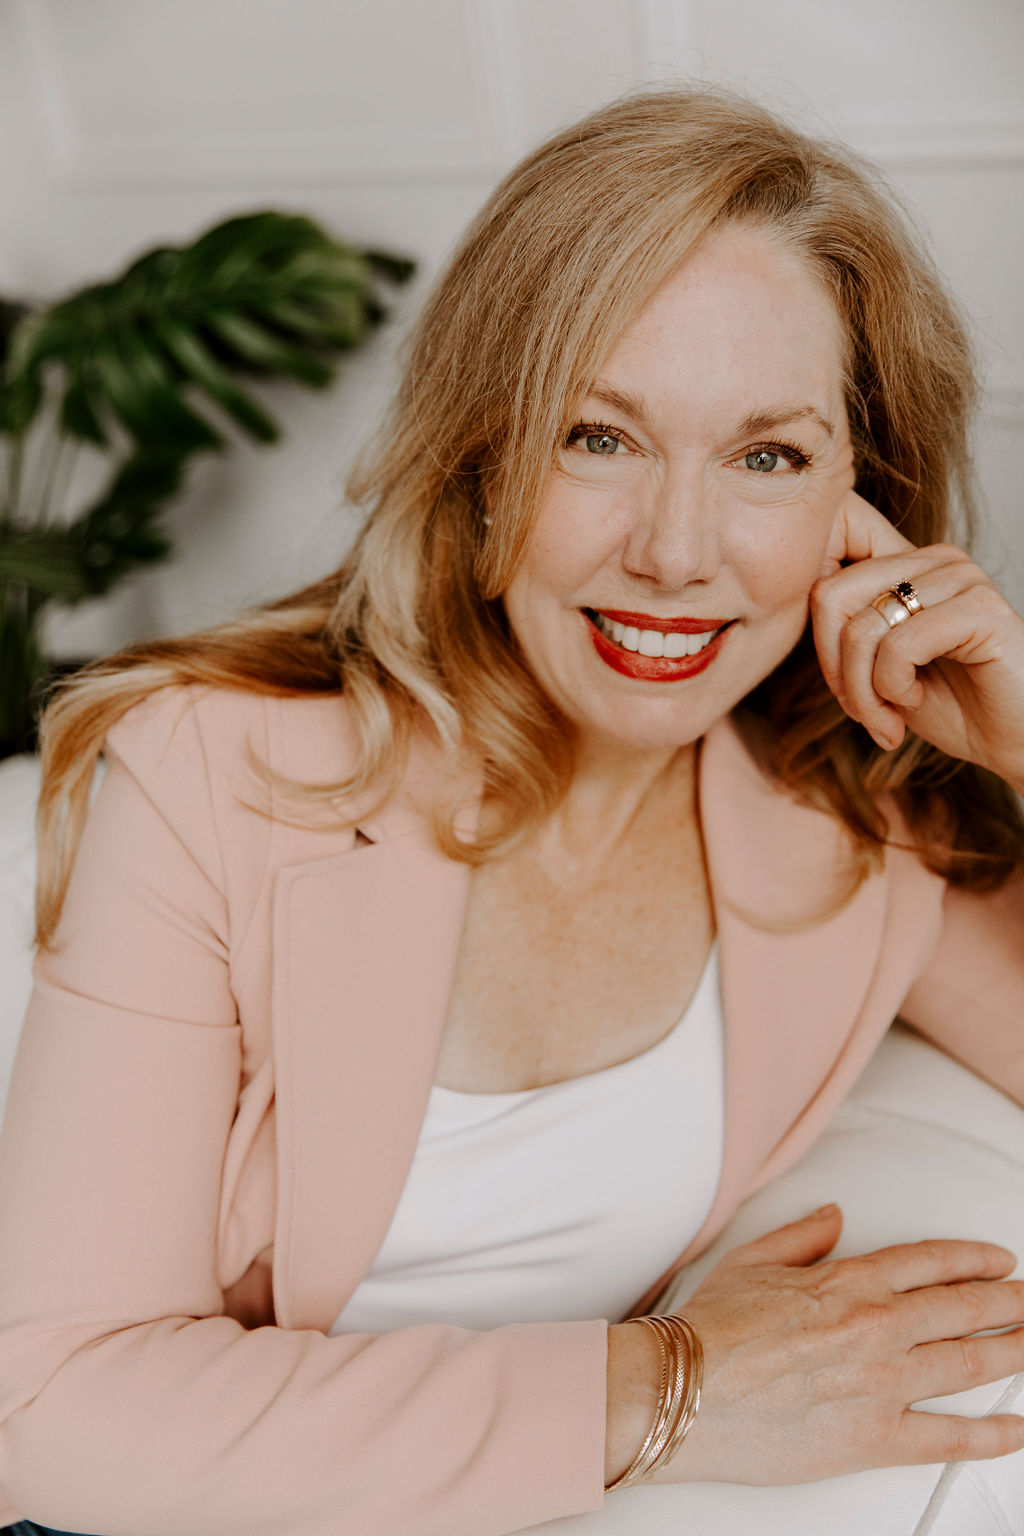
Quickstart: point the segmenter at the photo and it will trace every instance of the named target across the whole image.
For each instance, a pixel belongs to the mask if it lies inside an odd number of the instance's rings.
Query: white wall
[[[323,394],[266,383],[255,390],[286,428],[282,446],[258,448],[226,425],[233,452],[200,458],[167,521],[179,551],[174,562],[133,577],[111,598],[54,618],[48,640],[59,655],[104,651],[141,636],[196,626],[311,579],[338,561],[354,529],[340,492],[345,468],[392,385],[394,345],[452,242],[504,170],[540,135],[638,82],[680,75],[740,83],[814,130],[837,133],[878,158],[929,230],[943,267],[969,307],[985,349],[988,395],[979,435],[980,467],[993,525],[982,558],[1012,600],[1024,611],[1024,508],[1020,467],[1024,442],[1024,112],[1018,73],[1024,53],[1022,0],[757,0],[174,0],[0,0],[0,292],[45,299],[111,275],[152,244],[185,241],[230,214],[270,207],[309,213],[342,237],[411,254],[421,263],[417,282],[401,295],[395,323],[345,366],[335,388]],[[103,461],[84,451],[70,485],[69,510],[79,510],[103,480]]]

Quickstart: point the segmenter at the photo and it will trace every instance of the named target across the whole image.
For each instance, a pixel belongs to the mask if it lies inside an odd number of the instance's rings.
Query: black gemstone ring
[[[900,600],[911,614],[921,611],[922,605],[916,589],[910,581],[905,580],[895,583],[890,590]]]

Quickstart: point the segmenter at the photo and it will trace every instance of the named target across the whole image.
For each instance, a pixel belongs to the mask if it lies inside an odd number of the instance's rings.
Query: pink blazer
[[[351,723],[341,698],[282,699],[177,686],[152,695],[109,732],[108,771],[89,814],[59,932],[60,953],[38,956],[0,1141],[0,1526],[24,1517],[58,1529],[154,1536],[429,1536],[493,1536],[603,1505],[607,1321],[516,1324],[484,1331],[432,1323],[381,1335],[325,1333],[373,1262],[403,1187],[433,1081],[470,873],[436,851],[415,802],[431,768],[421,753],[400,796],[354,831],[300,829],[246,808],[259,788],[246,763],[246,740],[280,769],[306,779],[338,778],[352,759]],[[704,1226],[630,1311],[642,1311],[677,1268],[705,1249],[747,1195],[800,1158],[854,1082],[896,1013],[1024,1104],[1024,880],[990,898],[949,891],[909,853],[895,850],[843,911],[812,929],[766,933],[735,908],[785,919],[803,914],[829,890],[842,839],[830,817],[794,803],[761,777],[729,719],[707,733],[700,760],[700,805],[719,939],[726,1032],[726,1142],[719,1191]]]

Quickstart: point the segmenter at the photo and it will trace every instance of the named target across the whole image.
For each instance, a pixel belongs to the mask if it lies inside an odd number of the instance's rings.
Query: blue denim
[[[57,1532],[51,1528],[44,1527],[30,1520],[24,1520],[0,1529],[0,1536],[74,1536],[74,1533]]]

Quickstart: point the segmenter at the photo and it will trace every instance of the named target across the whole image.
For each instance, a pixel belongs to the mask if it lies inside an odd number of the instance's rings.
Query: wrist
[[[659,1406],[662,1357],[658,1340],[650,1330],[622,1323],[609,1325],[607,1417],[605,1475],[606,1486],[620,1476],[632,1462],[649,1432]]]

